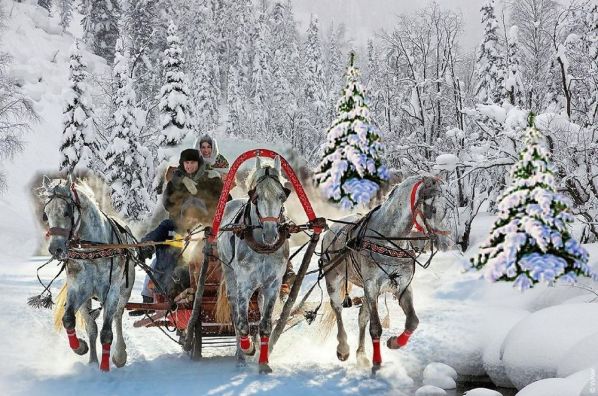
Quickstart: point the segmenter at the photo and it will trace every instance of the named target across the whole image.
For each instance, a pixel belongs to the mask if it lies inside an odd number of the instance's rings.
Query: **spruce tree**
[[[100,1],[94,0],[82,0],[80,10],[84,17],[81,22],[84,30],[84,40],[95,54],[106,59],[109,64],[113,63],[116,41],[119,35],[118,24],[118,20],[120,16],[119,0],[104,0]]]
[[[518,37],[518,26],[513,26],[509,31],[507,55],[508,56],[507,63],[507,75],[504,80],[505,90],[506,90],[511,104],[517,106],[523,106],[523,94],[524,90],[520,68],[520,61]]]
[[[132,220],[141,220],[149,211],[150,198],[148,193],[149,175],[151,164],[148,160],[152,158],[150,152],[140,140],[138,124],[136,117],[135,95],[129,75],[130,71],[128,54],[119,38],[116,47],[113,75],[116,90],[114,106],[113,121],[114,125],[111,134],[110,141],[105,153],[105,176],[107,184],[111,187],[113,207],[123,216]]]
[[[574,219],[569,209],[570,204],[567,198],[556,191],[555,169],[549,158],[548,151],[541,144],[542,134],[534,127],[533,114],[530,114],[528,127],[525,133],[524,142],[525,146],[511,172],[511,184],[502,195],[498,207],[499,213],[490,235],[480,248],[478,256],[472,259],[473,267],[484,272],[484,278],[493,281],[510,281],[521,290],[525,290],[540,282],[552,283],[558,279],[573,283],[579,275],[589,276],[593,275],[588,263],[588,253],[570,234],[568,226]]]
[[[78,175],[98,168],[98,146],[95,136],[94,114],[92,108],[92,103],[88,91],[86,66],[82,60],[78,42],[75,42],[70,57],[69,67],[70,71],[69,78],[69,88],[65,94],[65,104],[63,112],[63,128],[62,143],[60,147],[61,156],[60,171],[65,173]]]
[[[193,129],[193,117],[190,98],[190,93],[185,73],[183,69],[184,61],[180,40],[177,34],[177,28],[171,20],[168,30],[168,38],[167,36],[168,47],[164,52],[163,64],[165,75],[165,81],[160,91],[160,99],[159,104],[161,133],[158,144],[162,146],[167,145],[171,146],[179,144],[189,131]]]
[[[475,76],[477,82],[475,95],[478,100],[483,103],[496,103],[501,104],[504,98],[504,90],[503,86],[504,74],[504,61],[500,52],[500,45],[498,37],[498,24],[495,15],[495,0],[486,0],[480,9],[482,22],[484,30],[484,37],[479,49],[476,65]]]
[[[354,65],[354,54],[352,53],[346,75],[346,85],[337,106],[338,116],[327,132],[327,141],[323,146],[323,158],[314,179],[327,198],[340,204],[342,208],[349,209],[358,204],[367,204],[376,194],[382,182],[388,180],[389,176],[386,166],[382,164],[382,154],[383,150],[378,128],[372,119],[366,101],[365,93],[359,81],[359,71]]]
[[[62,28],[63,32],[67,30],[72,20],[73,6],[73,0],[59,0],[57,5],[59,12],[60,20],[59,24]]]

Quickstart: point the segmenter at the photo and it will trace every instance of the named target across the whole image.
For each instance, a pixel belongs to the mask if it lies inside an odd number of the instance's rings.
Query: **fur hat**
[[[186,149],[182,151],[180,155],[179,164],[182,166],[185,161],[195,161],[199,163],[200,164],[203,162],[200,155],[198,150],[194,149]]]

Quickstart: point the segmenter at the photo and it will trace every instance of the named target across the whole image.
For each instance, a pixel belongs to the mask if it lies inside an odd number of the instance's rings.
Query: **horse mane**
[[[69,196],[71,195],[69,180],[63,179],[51,179],[48,184],[45,184],[38,189],[38,194],[40,198],[47,198],[51,196],[57,188],[61,194]],[[85,181],[78,179],[75,183],[75,188],[81,201],[87,201],[87,203],[99,208],[99,204],[95,198],[95,195],[92,189]]]

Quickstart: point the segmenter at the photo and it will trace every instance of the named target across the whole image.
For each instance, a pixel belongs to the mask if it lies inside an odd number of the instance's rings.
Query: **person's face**
[[[207,142],[203,142],[200,147],[200,151],[202,155],[202,157],[207,158],[208,158],[211,156],[212,152],[212,146]]]
[[[183,164],[184,168],[186,173],[190,174],[194,173],[198,170],[199,164],[197,161],[184,161]]]

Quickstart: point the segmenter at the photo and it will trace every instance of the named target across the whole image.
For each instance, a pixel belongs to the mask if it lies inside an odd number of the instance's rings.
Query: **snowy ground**
[[[274,374],[259,377],[255,363],[242,370],[236,368],[231,350],[208,350],[203,361],[194,363],[172,342],[156,329],[134,329],[130,318],[125,319],[125,334],[130,359],[125,367],[103,374],[70,351],[64,334],[54,332],[50,311],[33,310],[26,305],[27,298],[40,292],[34,269],[42,262],[30,259],[40,244],[42,231],[33,211],[30,183],[37,172],[50,173],[56,170],[61,127],[62,89],[66,84],[68,52],[74,38],[62,33],[31,0],[21,3],[1,0],[8,13],[7,29],[3,33],[2,48],[14,57],[11,73],[20,80],[25,93],[32,98],[40,116],[24,152],[5,165],[10,190],[0,198],[0,332],[0,395],[107,394],[115,395],[146,394],[179,395],[183,393],[216,395],[283,394],[291,395],[328,394],[381,394],[404,395],[458,394],[451,369],[433,362],[443,363],[455,369],[461,379],[472,380],[488,374],[497,385],[522,387],[521,396],[539,396],[598,395],[598,297],[580,288],[539,286],[521,295],[508,284],[489,284],[479,279],[479,275],[463,271],[464,257],[454,252],[439,254],[428,270],[418,269],[414,283],[415,305],[421,324],[405,350],[393,351],[383,348],[384,367],[375,379],[370,378],[369,369],[357,367],[354,352],[357,346],[357,309],[349,309],[344,313],[353,355],[343,364],[335,358],[336,339],[334,333],[325,340],[319,333],[317,322],[309,326],[304,323],[284,334],[271,357]],[[384,331],[383,340],[402,331],[404,318],[397,303],[389,297],[391,328]],[[482,213],[474,226],[471,253],[488,232],[493,218]],[[220,145],[230,161],[246,149],[256,147],[256,143],[224,141]],[[100,59],[84,52],[91,70],[102,71],[106,66]],[[593,267],[598,269],[598,245],[588,246]],[[338,219],[338,213],[318,207],[316,213]],[[40,273],[47,282],[53,275],[54,267]],[[139,299],[141,273],[135,286],[134,299]],[[491,395],[490,391],[471,391],[469,395]],[[598,284],[585,282],[591,288],[598,290]],[[313,277],[305,280],[305,286],[312,285]],[[504,396],[515,392],[501,389]]]
[[[453,252],[438,255],[429,270],[418,269],[414,284],[416,310],[422,322],[405,350],[393,351],[383,348],[383,368],[375,379],[370,378],[369,368],[358,367],[353,353],[357,345],[357,308],[346,309],[345,315],[352,352],[350,360],[342,364],[335,357],[335,330],[326,340],[319,334],[317,321],[309,327],[305,322],[283,335],[271,358],[274,374],[267,376],[258,375],[255,361],[244,369],[237,368],[230,349],[208,350],[203,361],[194,363],[172,342],[156,329],[134,329],[131,318],[125,318],[125,335],[130,359],[125,367],[103,375],[98,368],[87,366],[87,357],[80,357],[70,352],[65,335],[54,331],[50,312],[31,308],[26,305],[26,298],[39,292],[34,271],[40,260],[0,264],[0,337],[6,341],[0,353],[0,394],[18,395],[73,394],[77,393],[122,395],[149,391],[153,394],[178,394],[187,391],[193,394],[225,395],[274,394],[303,395],[314,394],[379,394],[412,395],[424,384],[448,388],[445,394],[457,395],[454,382],[446,375],[423,375],[428,363],[441,362],[453,367],[462,379],[485,375],[493,345],[507,347],[518,339],[507,336],[508,330],[532,317],[530,311],[542,312],[542,308],[566,302],[598,309],[598,305],[584,302],[594,300],[596,296],[581,290],[566,287],[538,288],[522,295],[507,285],[489,285],[475,274],[462,272],[463,257]],[[596,354],[589,354],[581,364],[579,353],[566,357],[570,347],[563,346],[557,364],[569,360],[570,369],[565,376],[597,363]],[[569,342],[589,338],[586,344],[597,346],[598,320],[594,319],[589,323],[570,327],[576,329]],[[392,326],[384,331],[384,339],[403,331],[403,317],[397,302],[388,297]],[[138,299],[142,274],[138,273],[133,299]],[[55,269],[42,270],[42,279],[49,280]],[[579,381],[562,385],[573,392]],[[556,326],[556,332],[569,331],[565,324]],[[305,279],[304,288],[312,284],[313,277]],[[519,332],[528,338],[530,333],[524,328]],[[550,338],[554,332],[537,336]],[[508,390],[502,390],[503,395],[515,394]],[[555,393],[559,396],[579,393]],[[530,395],[547,395],[541,392]],[[528,368],[518,368],[522,373]]]

